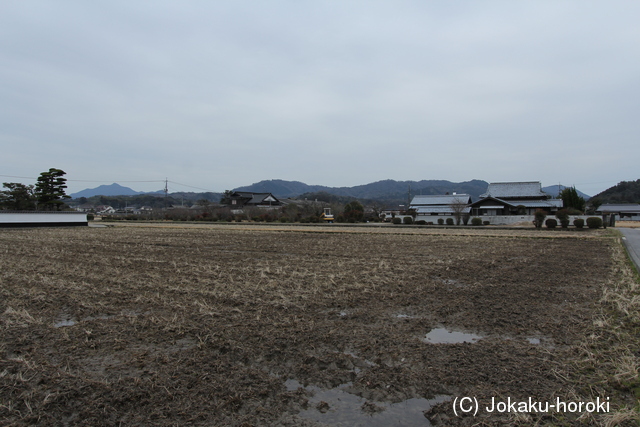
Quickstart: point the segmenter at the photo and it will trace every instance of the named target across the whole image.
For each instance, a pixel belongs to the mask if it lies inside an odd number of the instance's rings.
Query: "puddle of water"
[[[437,396],[433,399],[414,398],[393,404],[385,402],[374,402],[347,392],[345,389],[351,385],[351,383],[344,384],[332,389],[327,390],[314,386],[304,386],[294,379],[289,379],[284,383],[288,391],[294,391],[301,387],[314,393],[309,400],[309,408],[300,412],[298,415],[303,418],[330,425],[385,427],[390,426],[431,426],[428,420],[423,413],[433,406],[451,399],[450,396]]]
[[[483,338],[484,337],[471,333],[466,333],[454,331],[450,331],[444,328],[434,328],[425,336],[424,341],[428,343],[439,344],[473,343],[474,343]]]
[[[296,380],[294,379],[289,379],[285,381],[285,386],[288,392],[289,391],[294,391],[298,389],[299,388],[304,388],[304,386]]]
[[[64,320],[59,321],[55,323],[54,322],[54,327],[58,328],[63,327],[72,326],[76,324],[76,321],[72,319],[66,319]]]

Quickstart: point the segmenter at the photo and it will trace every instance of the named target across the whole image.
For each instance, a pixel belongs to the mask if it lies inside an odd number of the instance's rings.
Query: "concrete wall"
[[[502,216],[482,215],[480,216],[476,216],[484,221],[489,221],[491,225],[513,225],[513,224],[526,222],[533,227],[534,215],[506,215]],[[417,215],[415,221],[424,220],[428,222],[433,222],[434,226],[438,224],[438,219],[442,219],[446,222],[447,218],[452,218],[455,225],[455,219],[453,216],[443,215],[438,216],[424,215]],[[586,226],[586,219],[593,216],[601,217],[598,215],[580,215],[576,216],[569,216],[571,227],[575,218],[581,218],[585,220],[585,228]],[[546,217],[545,220],[549,218],[558,219],[552,214]],[[475,217],[471,215],[468,225],[471,225],[471,218]],[[558,227],[560,227],[559,220],[558,222]],[[404,216],[396,216],[401,218]]]
[[[534,216],[532,215],[517,215],[501,216],[483,215],[478,217],[485,221],[489,221],[491,225],[509,225],[525,221],[532,223]],[[447,218],[452,218],[455,225],[456,221],[455,216],[449,215],[440,215],[436,216],[426,215],[417,215],[415,219],[416,221],[420,220],[424,220],[427,222],[433,222],[434,225],[438,225],[438,220],[442,218],[446,225]],[[471,225],[471,219],[475,216],[471,216],[467,225]],[[401,218],[404,216],[396,216]]]
[[[23,227],[46,226],[88,226],[87,214],[82,212],[51,212],[37,211],[15,212],[6,212],[0,211],[0,227]]]
[[[477,216],[484,221],[490,221],[490,225],[510,225],[523,222],[527,222],[533,226],[533,222],[535,219],[535,215],[512,215],[508,216]],[[569,225],[573,227],[573,221],[578,218],[584,219],[586,228],[586,219],[590,217],[601,217],[598,215],[573,215],[569,216]],[[555,214],[549,214],[545,219],[545,221],[550,218],[555,219],[558,223],[558,227],[560,227],[560,223]]]

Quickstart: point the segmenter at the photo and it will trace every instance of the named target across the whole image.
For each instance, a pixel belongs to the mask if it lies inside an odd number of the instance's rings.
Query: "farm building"
[[[35,227],[46,226],[88,226],[87,214],[82,212],[72,211],[49,212],[43,211],[0,211],[0,227]]]
[[[603,215],[614,215],[616,220],[640,220],[640,204],[630,203],[623,203],[619,204],[603,204],[597,209],[597,213]]]
[[[531,182],[516,182],[494,183],[489,184],[487,192],[481,195],[479,200],[470,205],[472,216],[486,216],[533,215],[537,209],[541,209],[552,214],[563,208],[563,203],[561,199],[552,199],[550,195],[542,191],[541,184],[538,180]]]
[[[444,215],[450,216],[459,213],[465,214],[471,212],[468,206],[472,201],[471,196],[467,194],[455,194],[451,195],[418,195],[414,197],[410,204],[410,208],[416,211],[416,219],[427,219],[422,217]]]

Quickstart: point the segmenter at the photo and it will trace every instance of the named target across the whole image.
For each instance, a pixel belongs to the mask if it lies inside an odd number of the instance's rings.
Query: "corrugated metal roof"
[[[546,200],[508,200],[508,203],[512,205],[517,206],[521,205],[528,208],[556,207],[563,208],[563,201],[560,199],[548,199]]]
[[[548,194],[544,193],[541,188],[541,184],[538,180],[534,182],[514,182],[494,183],[490,183],[485,194],[480,195],[481,198],[489,197],[500,198],[510,198],[548,197]]]
[[[631,213],[640,212],[640,204],[602,204],[597,210],[597,211],[606,213],[611,212],[620,212]]]
[[[435,205],[450,205],[456,203],[462,203],[467,204],[471,202],[470,195],[466,194],[458,194],[454,195],[415,195],[409,206],[413,207]]]
[[[416,207],[416,213],[419,214],[444,213],[442,214],[453,214],[454,212],[451,207],[445,206],[431,206],[427,207]],[[470,212],[471,208],[466,206],[462,212],[462,213],[466,213]]]

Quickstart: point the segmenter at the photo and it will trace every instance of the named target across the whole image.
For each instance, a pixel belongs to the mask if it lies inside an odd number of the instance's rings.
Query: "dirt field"
[[[616,227],[636,228],[640,228],[640,221],[617,221],[616,223]]]
[[[571,369],[600,310],[598,303],[611,276],[612,248],[618,244],[608,231],[560,232],[539,230],[403,231],[397,228],[255,227],[136,227],[0,230],[0,425],[317,425],[492,425],[499,424],[572,422],[579,414],[526,416],[480,412],[477,417],[454,415],[452,401],[471,395],[487,406],[492,398],[543,401],[604,398],[597,383],[588,384]],[[611,398],[611,410],[635,403],[633,392],[620,391]]]

